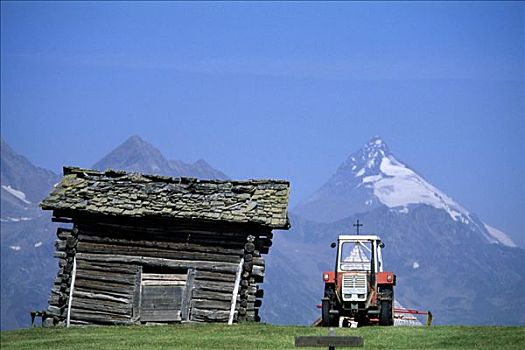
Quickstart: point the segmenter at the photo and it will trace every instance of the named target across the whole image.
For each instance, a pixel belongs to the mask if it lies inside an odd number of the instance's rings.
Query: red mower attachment
[[[396,320],[407,321],[418,321],[416,317],[414,316],[406,316],[409,315],[425,315],[427,316],[426,323],[427,326],[431,326],[433,317],[431,311],[421,311],[412,309],[398,308],[394,308],[394,317]]]

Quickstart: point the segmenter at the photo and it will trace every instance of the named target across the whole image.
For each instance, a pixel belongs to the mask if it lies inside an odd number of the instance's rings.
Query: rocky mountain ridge
[[[158,149],[138,136],[136,135],[129,138],[94,165],[94,169],[103,171],[109,168],[134,172],[140,172],[148,174],[156,174],[175,177],[192,177],[204,179],[229,179],[224,173],[212,167],[205,161],[201,159],[191,164],[178,160],[167,160]]]

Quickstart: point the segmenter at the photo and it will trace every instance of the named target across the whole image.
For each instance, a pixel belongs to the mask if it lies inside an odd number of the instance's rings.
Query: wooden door
[[[142,273],[141,288],[141,295],[140,322],[176,322],[182,320],[183,297],[184,297],[187,283],[188,271],[181,272],[159,273]]]

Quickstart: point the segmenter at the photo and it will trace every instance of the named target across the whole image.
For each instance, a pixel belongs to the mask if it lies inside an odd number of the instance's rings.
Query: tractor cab
[[[336,262],[334,271],[322,273],[325,284],[325,291],[322,306],[322,315],[323,325],[328,326],[347,324],[372,324],[389,325],[393,324],[393,288],[395,284],[395,275],[391,272],[384,272],[381,249],[385,247],[378,235],[339,235],[337,244],[332,242],[332,247],[337,249]]]
[[[337,267],[337,274],[341,276],[341,296],[343,301],[366,301],[368,294],[368,285],[374,285],[375,272],[382,272],[382,264],[381,247],[384,246],[378,236],[341,235],[338,240]]]

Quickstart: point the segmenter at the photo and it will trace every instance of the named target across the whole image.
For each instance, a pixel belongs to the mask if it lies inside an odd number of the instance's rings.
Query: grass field
[[[294,335],[327,335],[327,328],[276,326],[261,324],[247,324],[230,326],[215,324],[207,325],[178,325],[142,327],[77,327],[68,329],[60,328],[50,329],[38,328],[1,332],[1,349],[34,349],[45,350],[94,349],[98,350],[111,349],[261,349],[294,349]],[[365,349],[525,349],[525,327],[479,327],[438,326],[429,328],[423,327],[373,327],[354,329],[336,329],[336,335],[358,335],[364,337]]]

